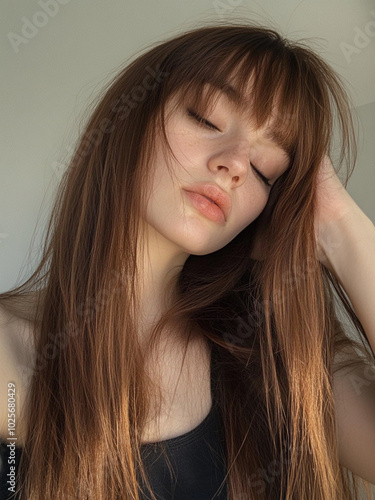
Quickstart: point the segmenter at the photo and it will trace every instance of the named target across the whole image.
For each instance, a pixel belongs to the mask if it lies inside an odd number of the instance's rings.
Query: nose
[[[218,171],[223,171],[222,176],[225,177],[229,177],[231,182],[238,186],[242,185],[245,182],[249,166],[249,153],[248,148],[238,146],[228,146],[224,147],[217,151],[213,152],[208,161],[208,166],[211,171],[215,173]]]

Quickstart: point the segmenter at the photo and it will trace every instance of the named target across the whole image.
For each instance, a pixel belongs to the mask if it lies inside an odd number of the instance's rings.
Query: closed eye
[[[187,110],[187,114],[195,119],[198,123],[203,124],[209,128],[220,131],[216,126],[204,118],[200,116],[194,111],[192,109],[188,108]],[[256,174],[264,183],[267,187],[272,187],[272,185],[268,179],[250,162],[251,167],[252,167]]]
[[[206,125],[207,127],[215,130],[220,131],[216,126],[204,118],[203,118],[196,113],[196,112],[191,109],[187,109],[187,114],[195,119],[198,123]]]
[[[256,174],[268,187],[272,187],[272,185],[269,180],[269,179],[264,176],[250,161],[251,168],[252,167]]]

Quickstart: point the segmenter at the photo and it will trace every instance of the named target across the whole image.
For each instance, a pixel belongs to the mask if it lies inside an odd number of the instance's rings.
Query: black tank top
[[[203,421],[194,429],[180,436],[159,442],[153,443],[146,443],[141,446],[142,460],[154,494],[158,500],[227,500],[226,465],[224,431],[221,416],[215,395],[215,350],[212,346],[211,355],[211,389],[213,404],[209,413]],[[10,469],[11,465],[7,462],[11,451],[5,442],[1,442],[0,500],[18,499],[9,489]],[[145,484],[138,474],[138,482],[140,486],[140,496],[143,500],[149,500],[151,496]],[[22,448],[16,447],[16,456],[15,471],[18,471]],[[162,443],[168,456],[169,466],[162,451]]]

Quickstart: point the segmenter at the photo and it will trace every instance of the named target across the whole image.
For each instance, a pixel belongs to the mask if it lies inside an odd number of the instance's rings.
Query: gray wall
[[[360,207],[369,217],[375,224],[375,102],[371,102],[356,108],[360,126],[358,159],[356,167],[348,184],[348,191]],[[374,88],[375,83],[373,79]]]

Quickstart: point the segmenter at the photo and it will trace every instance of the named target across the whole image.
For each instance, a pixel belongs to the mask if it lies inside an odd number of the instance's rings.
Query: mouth
[[[217,205],[214,201],[210,199],[206,196],[199,193],[190,191],[184,190],[185,193],[194,208],[202,215],[206,218],[222,225],[225,225],[226,221],[225,215],[221,207]]]
[[[202,196],[212,203],[216,205],[217,206],[218,206],[215,202],[206,196],[204,195],[200,195]]]
[[[201,202],[204,201],[207,205],[208,201],[213,210],[214,208],[219,209],[223,214],[226,222],[227,221],[231,211],[231,199],[230,195],[217,184],[211,182],[199,183],[185,187],[185,191],[193,193],[198,194]]]

